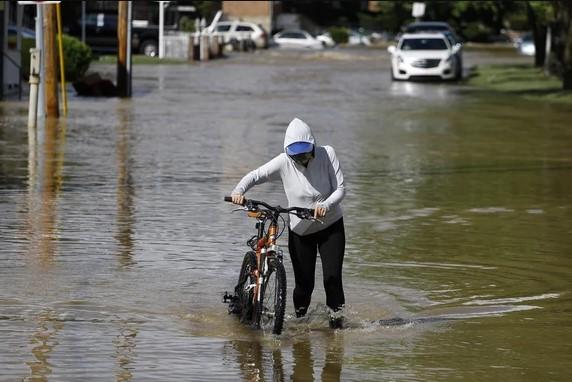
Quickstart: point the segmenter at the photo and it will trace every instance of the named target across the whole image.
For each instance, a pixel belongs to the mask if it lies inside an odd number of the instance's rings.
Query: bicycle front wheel
[[[256,256],[254,252],[250,251],[245,254],[241,268],[238,282],[235,288],[235,293],[238,298],[238,311],[240,318],[240,322],[247,323],[251,320],[253,313],[253,305],[254,285],[257,283],[253,273],[256,268]]]
[[[276,259],[270,261],[268,273],[261,287],[261,298],[256,307],[256,319],[260,328],[266,331],[272,331],[272,333],[278,335],[282,333],[285,312],[286,300],[286,275],[284,267],[282,263]]]

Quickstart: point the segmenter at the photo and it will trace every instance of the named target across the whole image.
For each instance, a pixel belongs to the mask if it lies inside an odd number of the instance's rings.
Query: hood
[[[451,54],[451,50],[436,50],[432,51],[426,50],[418,50],[414,51],[399,51],[399,55],[405,60],[430,59],[444,59],[448,58]]]
[[[284,150],[286,150],[286,147],[291,144],[297,142],[307,142],[315,145],[315,139],[313,135],[309,126],[305,122],[298,118],[294,118],[289,124],[285,134],[284,145]]]

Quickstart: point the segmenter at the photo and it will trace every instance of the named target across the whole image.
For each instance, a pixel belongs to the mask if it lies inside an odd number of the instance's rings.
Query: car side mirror
[[[452,52],[454,53],[458,53],[460,50],[462,46],[462,44],[458,43],[456,43],[452,48]]]
[[[392,54],[394,54],[396,50],[396,47],[394,45],[390,45],[387,49],[388,52]]]

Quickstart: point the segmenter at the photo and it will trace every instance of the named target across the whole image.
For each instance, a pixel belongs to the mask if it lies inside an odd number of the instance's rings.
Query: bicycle
[[[281,214],[296,214],[300,219],[319,220],[314,218],[314,210],[300,207],[283,208],[279,206],[272,206],[264,202],[250,199],[243,202],[244,208],[238,209],[246,211],[249,217],[257,219],[255,226],[258,232],[248,240],[247,244],[252,250],[247,252],[244,257],[237,284],[234,289],[234,295],[224,293],[223,302],[229,303],[229,313],[239,314],[241,322],[248,323],[256,329],[271,330],[273,334],[279,335],[282,331],[286,304],[286,274],[283,263],[283,252],[277,244],[277,240],[283,233],[286,223]],[[231,197],[226,196],[223,201],[232,202]],[[279,232],[279,218],[284,224]]]

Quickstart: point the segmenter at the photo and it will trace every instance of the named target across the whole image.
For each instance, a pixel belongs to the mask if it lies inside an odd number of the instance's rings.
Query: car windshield
[[[404,39],[401,45],[401,50],[405,51],[414,50],[444,50],[448,49],[447,45],[444,39],[440,38],[407,38],[409,39]]]
[[[432,25],[430,24],[428,25],[416,25],[407,27],[406,32],[407,33],[416,33],[426,31],[449,31],[449,28],[445,25],[440,25],[436,24]]]

